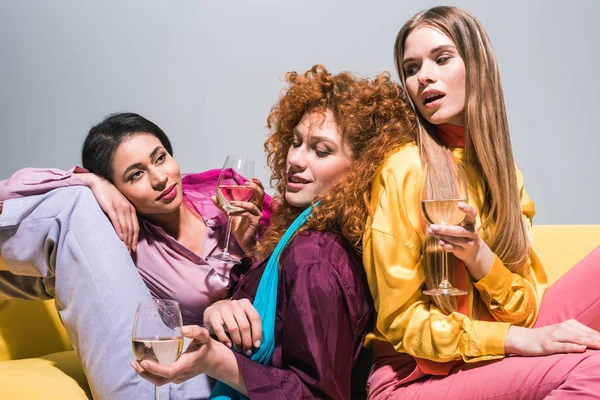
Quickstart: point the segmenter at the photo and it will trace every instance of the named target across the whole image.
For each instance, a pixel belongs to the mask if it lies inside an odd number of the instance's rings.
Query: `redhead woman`
[[[180,382],[201,372],[221,381],[212,394],[219,399],[231,399],[246,396],[251,399],[347,399],[365,397],[364,384],[371,359],[363,355],[363,340],[372,323],[372,303],[360,257],[361,241],[368,212],[367,203],[371,190],[371,182],[386,155],[414,139],[414,120],[402,92],[385,73],[373,80],[357,78],[347,73],[331,75],[322,67],[316,66],[302,75],[287,73],[289,88],[270,114],[268,121],[271,132],[265,144],[279,203],[275,210],[269,227],[256,253],[260,261],[245,264],[246,269],[233,291],[232,299],[209,306],[206,329],[196,326],[187,327],[187,335],[194,339],[191,349],[169,367],[146,362],[132,364],[137,372],[154,383]],[[263,341],[260,348],[250,357],[234,352],[209,336],[214,327],[209,321],[220,319],[237,302],[251,304],[261,316]],[[265,297],[267,282],[275,282],[275,286]]]

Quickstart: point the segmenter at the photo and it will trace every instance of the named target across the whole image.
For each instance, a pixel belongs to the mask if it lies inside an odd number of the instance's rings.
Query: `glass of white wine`
[[[133,325],[132,343],[134,355],[138,361],[149,360],[165,365],[171,364],[178,359],[182,351],[184,340],[181,332],[182,320],[179,304],[175,301],[171,300],[154,299],[145,301],[139,303]],[[160,400],[160,391],[158,386],[155,386],[155,400]]]
[[[254,161],[248,157],[231,155],[227,157],[219,176],[217,184],[217,199],[222,208],[227,214],[228,220],[224,248],[222,253],[207,257],[210,259],[223,262],[239,262],[239,259],[232,256],[229,252],[229,246],[232,220],[231,216],[238,212],[245,211],[242,208],[231,205],[230,201],[250,201],[254,193],[252,189],[245,186],[245,182],[254,176]]]
[[[422,210],[425,218],[429,224],[446,225],[459,225],[465,217],[465,213],[458,208],[458,202],[468,202],[468,190],[466,176],[462,164],[448,160],[447,164],[443,162],[425,165],[422,188]],[[441,248],[441,268],[442,274],[440,283],[438,287],[426,290],[422,293],[429,295],[443,295],[458,296],[467,294],[466,291],[453,287],[449,280],[447,253],[444,248]],[[443,172],[450,170],[451,179]]]

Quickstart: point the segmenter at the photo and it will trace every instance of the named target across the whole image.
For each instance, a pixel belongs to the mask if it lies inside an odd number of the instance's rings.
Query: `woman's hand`
[[[583,352],[588,348],[597,350],[600,349],[600,333],[582,324],[575,319],[571,319],[560,323],[544,327],[530,329],[521,327],[513,326],[510,327],[505,342],[505,350],[506,354],[515,354],[523,356],[538,356],[549,355],[559,353],[579,353]]]
[[[448,252],[453,253],[456,257],[464,262],[472,277],[477,281],[483,278],[490,270],[494,261],[494,254],[489,247],[478,234],[476,226],[476,220],[477,212],[473,206],[463,202],[458,202],[459,209],[465,213],[465,217],[463,221],[460,225],[430,225],[427,231],[427,233],[440,239],[439,245]]]
[[[205,326],[210,333],[216,335],[219,341],[229,347],[233,344],[237,350],[242,350],[244,354],[248,356],[252,355],[252,347],[259,348],[262,340],[262,328],[260,316],[248,299],[236,300],[225,299],[214,303],[205,310],[203,320]]]
[[[207,372],[211,365],[218,362],[218,350],[215,348],[221,344],[210,338],[209,332],[205,329],[195,325],[193,326],[185,326],[181,330],[185,336],[193,339],[184,353],[176,361],[169,365],[162,365],[148,360],[138,361],[132,361],[130,364],[138,374],[138,375],[156,385],[161,386],[169,382],[180,383],[193,377]]]
[[[92,173],[78,173],[77,175],[92,191],[97,201],[101,208],[108,216],[118,236],[125,244],[130,252],[136,251],[139,231],[139,226],[135,208],[115,186],[107,180]]]
[[[242,211],[230,214],[230,218],[232,218],[232,233],[243,251],[247,254],[253,250],[256,243],[256,237],[262,216],[262,207],[264,199],[264,188],[262,183],[258,178],[253,178],[245,183],[245,186],[253,190],[252,198],[248,201],[231,201],[230,204],[244,210]],[[222,208],[218,202],[216,196],[212,196],[213,203],[222,210]]]

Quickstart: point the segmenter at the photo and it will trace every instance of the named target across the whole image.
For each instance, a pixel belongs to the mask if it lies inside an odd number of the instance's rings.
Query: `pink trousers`
[[[448,376],[438,377],[428,376],[404,385],[398,383],[398,369],[406,368],[404,357],[388,357],[375,358],[369,379],[369,399],[375,400],[392,399],[574,399],[600,399],[600,350],[588,350],[583,353],[559,354],[537,357],[526,357],[512,356],[501,360],[471,364],[463,364],[453,369]],[[541,304],[539,315],[535,327],[547,326],[573,318],[594,329],[600,330],[600,247],[598,247],[547,290]]]

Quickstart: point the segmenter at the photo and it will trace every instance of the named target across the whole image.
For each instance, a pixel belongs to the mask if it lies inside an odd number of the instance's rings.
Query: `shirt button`
[[[214,221],[211,219],[207,219],[206,221],[205,219],[205,223],[207,226],[211,226],[214,225]]]

